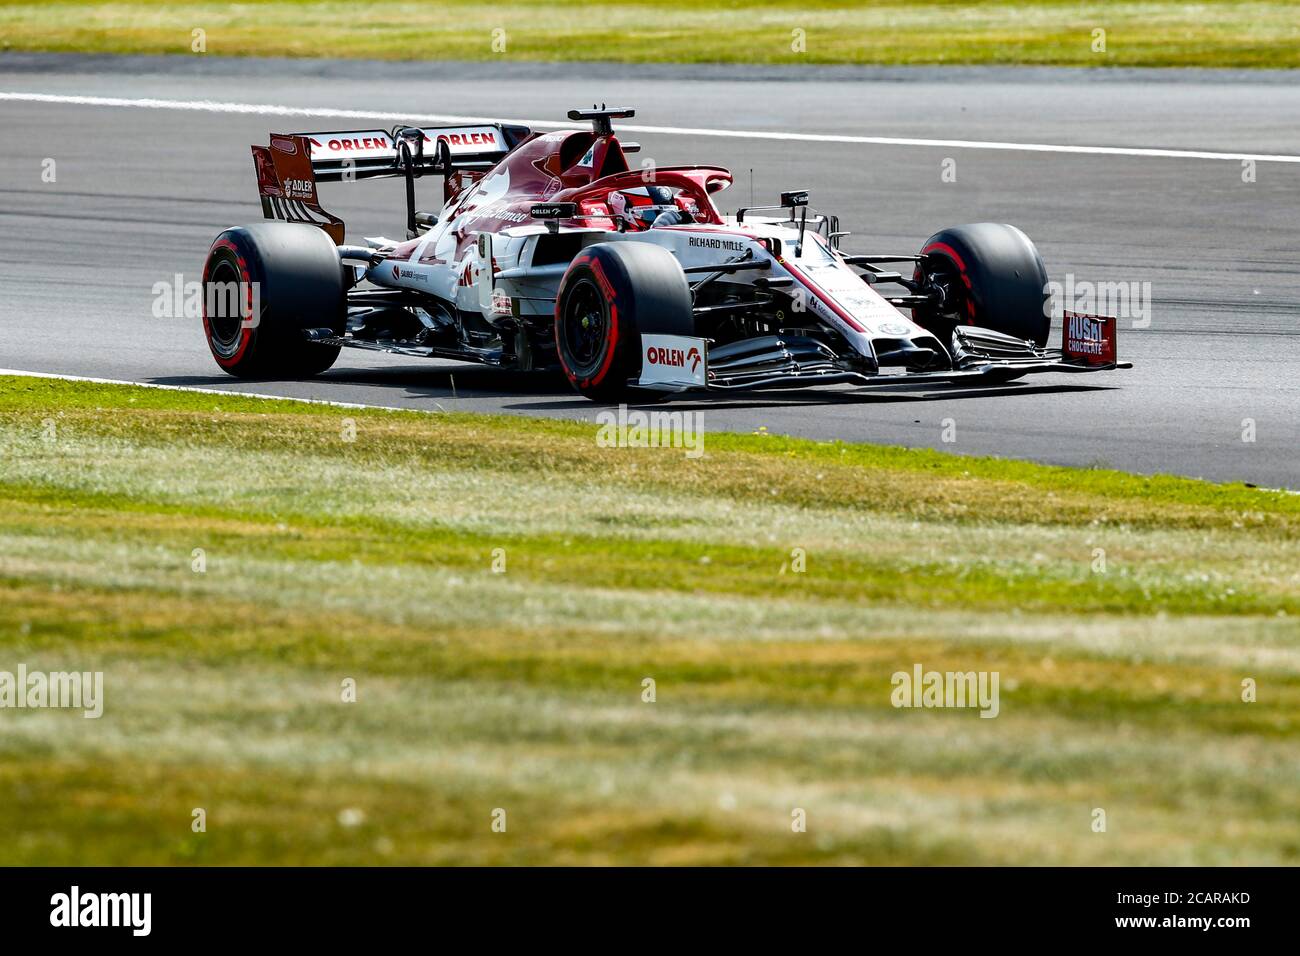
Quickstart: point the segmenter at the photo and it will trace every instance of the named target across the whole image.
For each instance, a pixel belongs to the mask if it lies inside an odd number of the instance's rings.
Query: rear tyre
[[[647,243],[628,241],[590,245],[572,261],[560,284],[556,300],[555,327],[557,351],[566,376],[579,393],[600,403],[661,398],[662,394],[640,389],[628,383],[640,377],[642,364],[641,334],[695,335],[690,290],[680,264],[667,249]]]
[[[932,236],[923,247],[914,278],[928,286],[939,286],[945,290],[943,305],[912,308],[913,319],[948,344],[954,327],[959,324],[980,326],[1045,346],[1050,330],[1050,318],[1046,305],[1049,293],[1045,265],[1031,240],[1020,229],[1007,224],[981,223],[948,228]]]
[[[235,377],[293,379],[311,377],[332,367],[341,348],[312,342],[303,337],[303,329],[326,328],[342,336],[346,322],[346,302],[342,266],[334,243],[323,231],[313,226],[281,222],[267,222],[228,229],[216,238],[205,262],[203,317],[205,335],[214,358],[221,368]],[[258,315],[251,314],[256,302]]]

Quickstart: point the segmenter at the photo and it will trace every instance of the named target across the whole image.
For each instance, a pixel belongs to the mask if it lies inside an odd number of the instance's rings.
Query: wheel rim
[[[943,338],[951,333],[951,327],[960,324],[970,324],[972,320],[969,312],[968,295],[962,284],[957,271],[941,260],[937,263],[932,260],[923,271],[919,263],[912,278],[924,288],[938,286],[944,289],[943,304],[937,308],[933,306],[912,307],[911,313],[914,321]]]
[[[240,285],[240,275],[234,264],[225,259],[220,259],[214,264],[205,284],[204,307],[209,329],[210,338],[215,350],[224,357],[232,356],[240,345],[243,329],[242,316],[238,308],[234,315],[210,314],[206,311],[209,300],[223,304],[228,300],[223,295],[209,296],[208,289],[213,286],[232,287],[242,289]],[[216,312],[225,312],[223,308]]]
[[[575,371],[584,371],[596,366],[604,353],[608,329],[608,322],[604,299],[596,285],[584,277],[574,285],[566,298],[561,321],[561,331],[566,353],[575,366]]]

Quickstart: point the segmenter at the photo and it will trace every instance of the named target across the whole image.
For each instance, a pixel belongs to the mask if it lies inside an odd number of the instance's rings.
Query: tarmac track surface
[[[725,210],[748,204],[751,189],[760,202],[796,186],[810,189],[816,207],[840,214],[850,252],[911,252],[941,226],[987,219],[1016,223],[1036,241],[1055,281],[1134,283],[1150,290],[1149,324],[1120,321],[1120,353],[1135,369],[1087,376],[1044,375],[992,389],[952,387],[765,393],[671,402],[667,409],[704,410],[706,431],[755,431],[884,443],[1288,487],[1300,486],[1300,86],[1284,72],[967,69],[773,69],[521,64],[398,64],[0,54],[0,367],[384,405],[593,419],[597,409],[555,377],[346,351],[333,371],[307,383],[239,383],[216,370],[196,321],[154,316],[155,283],[197,279],[209,244],[220,228],[260,218],[248,148],[272,131],[391,126],[395,120],[282,115],[266,106],[413,116],[450,115],[562,122],[565,110],[595,101],[637,107],[632,137],[656,163],[710,162],[732,167],[737,184],[721,197]],[[326,206],[346,220],[350,237],[402,234],[403,200],[399,181],[324,186]],[[945,159],[955,161],[956,182],[941,179]],[[55,160],[56,181],[42,179],[45,159]],[[166,104],[113,105],[146,98]]]

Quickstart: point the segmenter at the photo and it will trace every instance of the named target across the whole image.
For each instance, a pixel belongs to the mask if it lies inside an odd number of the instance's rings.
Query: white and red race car
[[[1051,322],[1045,266],[1031,241],[1016,227],[986,222],[940,230],[914,255],[848,255],[841,252],[838,217],[810,213],[806,191],[783,192],[780,205],[720,213],[714,198],[733,181],[726,168],[704,165],[630,167],[627,156],[639,147],[616,138],[611,120],[634,115],[630,109],[591,109],[567,114],[593,127],[541,133],[510,124],[276,135],[253,150],[264,214],[273,221],[227,229],[214,242],[205,266],[205,332],[217,364],[236,377],[293,378],[328,370],[344,347],[471,361],[520,370],[559,366],[579,393],[601,402],[671,392],[943,380],[1000,382],[1038,371],[1091,371],[1118,368],[1114,318],[1066,313],[1060,350],[1046,348]],[[407,188],[406,239],[367,238],[364,245],[345,244],[342,221],[321,209],[317,182],[404,176]],[[417,210],[415,180],[433,173],[444,177],[441,211]]]

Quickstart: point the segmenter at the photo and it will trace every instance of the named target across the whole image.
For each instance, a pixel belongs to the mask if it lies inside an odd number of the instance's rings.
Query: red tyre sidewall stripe
[[[605,273],[603,267],[598,259],[594,258],[590,265],[598,284],[605,293],[609,307],[609,328],[608,345],[601,367],[584,384],[597,386],[604,381],[613,362],[619,339],[619,321],[616,292]]]
[[[219,238],[213,245],[204,268],[203,283],[205,290],[203,305],[203,321],[205,333],[211,346],[212,329],[207,310],[206,286],[209,279],[209,269],[213,252],[219,249],[227,250],[234,256],[239,270],[241,283],[251,291],[251,279],[246,260],[236,245],[229,239]],[[225,359],[212,349],[214,358],[222,368],[230,368],[235,366],[247,350],[252,340],[253,328],[248,326],[242,326],[240,345],[233,355]]]
[[[562,368],[572,384],[579,387],[597,386],[603,382],[613,363],[619,340],[619,317],[616,292],[598,259],[590,254],[583,254],[573,260],[557,295],[555,319],[555,333],[556,345]],[[568,288],[570,278],[576,267],[587,266],[601,291],[605,294],[609,309],[609,329],[608,344],[601,367],[592,375],[586,378],[579,378],[566,361],[561,342],[561,313],[563,300]]]
[[[958,266],[959,274],[969,293],[966,300],[968,319],[966,324],[973,325],[975,318],[975,305],[973,299],[973,288],[963,259],[957,251],[945,243],[933,243],[922,249],[922,255],[928,255],[934,252],[939,252],[949,257]]]
[[[591,258],[590,254],[583,253],[573,259],[562,280],[555,299],[554,332],[557,354],[562,368],[566,376],[573,385],[577,386],[578,380],[565,358],[561,340],[561,328],[563,303],[576,267],[589,262]]]

